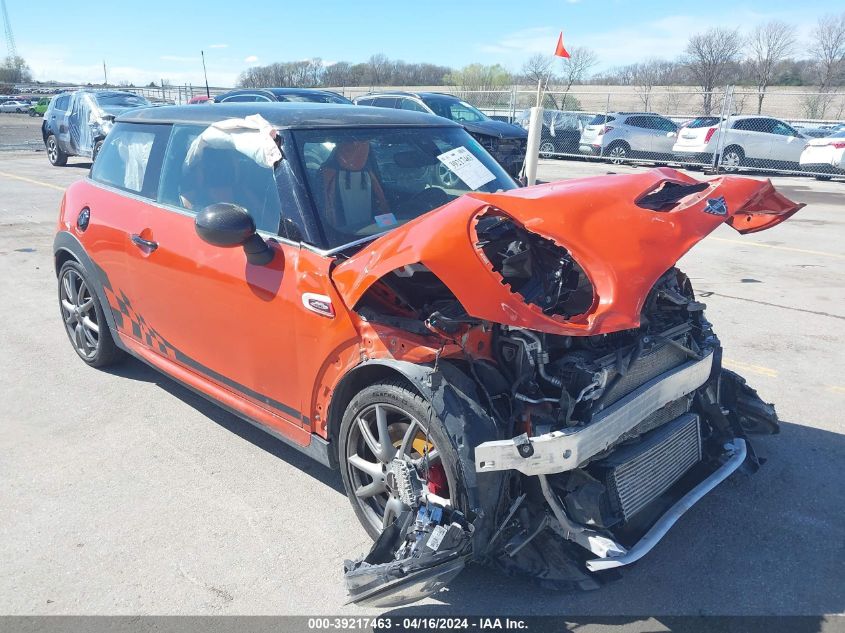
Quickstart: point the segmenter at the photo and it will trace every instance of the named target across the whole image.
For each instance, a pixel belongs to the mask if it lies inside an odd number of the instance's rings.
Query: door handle
[[[155,251],[158,247],[158,243],[154,241],[144,239],[140,235],[136,234],[132,234],[131,239],[134,244],[139,247],[147,249],[150,251]]]

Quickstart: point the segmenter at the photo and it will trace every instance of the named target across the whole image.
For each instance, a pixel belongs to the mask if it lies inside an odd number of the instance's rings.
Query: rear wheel
[[[68,156],[59,147],[56,137],[53,135],[49,135],[46,141],[47,156],[50,163],[54,166],[66,166]]]
[[[721,167],[727,172],[734,172],[739,170],[743,163],[745,157],[742,148],[735,146],[730,146],[723,151],[721,159]]]
[[[94,367],[102,367],[113,363],[123,357],[123,352],[116,345],[113,339],[101,305],[83,267],[75,261],[69,260],[61,267],[59,275],[59,302],[62,318],[70,341],[74,349],[83,361]]]
[[[623,164],[630,155],[630,147],[625,142],[619,142],[611,145],[608,149],[606,156],[612,164],[619,165]]]
[[[405,509],[398,496],[397,483],[388,467],[397,459],[413,467],[430,491],[450,501],[453,507],[464,511],[466,495],[464,481],[456,450],[445,428],[428,401],[399,381],[385,381],[363,389],[348,405],[341,424],[339,442],[339,460],[345,488],[356,515],[369,535],[374,538]]]
[[[555,151],[555,148],[553,143],[549,141],[545,141],[540,144],[539,153],[540,157],[545,158],[552,158]]]

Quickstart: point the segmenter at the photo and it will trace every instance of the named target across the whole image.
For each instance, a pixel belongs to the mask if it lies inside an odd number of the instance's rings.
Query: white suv
[[[672,149],[675,159],[684,163],[693,163],[710,165],[714,163],[714,156],[721,153],[721,165],[725,170],[733,171],[743,167],[754,167],[799,169],[798,163],[807,138],[789,124],[774,118],[754,115],[744,116],[735,115],[722,120],[714,115],[696,118],[682,128]]]

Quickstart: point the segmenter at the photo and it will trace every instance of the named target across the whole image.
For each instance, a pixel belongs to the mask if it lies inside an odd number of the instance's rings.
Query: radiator
[[[606,461],[613,464],[607,475],[607,485],[614,503],[626,521],[666,491],[692,467],[701,460],[702,454],[698,415],[688,413],[644,436],[642,442],[617,449]]]

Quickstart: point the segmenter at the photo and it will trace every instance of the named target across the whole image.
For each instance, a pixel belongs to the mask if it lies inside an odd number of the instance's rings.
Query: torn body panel
[[[467,314],[478,319],[555,334],[583,336],[607,333],[638,327],[644,299],[659,277],[691,248],[724,222],[742,233],[760,231],[780,223],[801,208],[776,192],[770,182],[730,176],[711,179],[705,188],[677,200],[667,211],[640,207],[636,202],[670,183],[693,184],[697,181],[677,171],[663,168],[633,175],[577,179],[495,194],[468,194],[379,238],[333,270],[332,278],[346,304],[354,307],[370,287],[390,272],[420,263],[440,279],[459,300]],[[564,249],[567,256],[582,269],[593,288],[594,302],[581,314],[549,313],[541,303],[528,303],[503,276],[484,251],[485,235],[479,235],[480,221],[492,206],[496,215],[512,218],[519,226]]]
[[[609,571],[643,558],[691,506],[743,465],[753,471],[759,465],[746,433],[777,433],[777,414],[738,376],[721,368],[722,348],[687,277],[674,266],[677,259],[724,221],[741,232],[759,231],[781,222],[802,207],[777,194],[769,182],[727,177],[700,183],[670,169],[637,175],[579,180],[500,194],[466,196],[383,237],[335,269],[332,277],[340,295],[361,319],[361,332],[375,332],[380,341],[414,337],[427,354],[421,393],[434,404],[460,449],[471,503],[463,507],[472,518],[471,552],[464,541],[426,561],[407,556],[416,528],[407,518],[388,527],[395,552],[384,555],[385,536],[362,563],[346,566],[351,600],[361,604],[403,604],[437,591],[469,561],[490,562],[509,574],[522,575],[558,589],[596,589]],[[410,516],[419,511],[420,504],[409,506]]]

